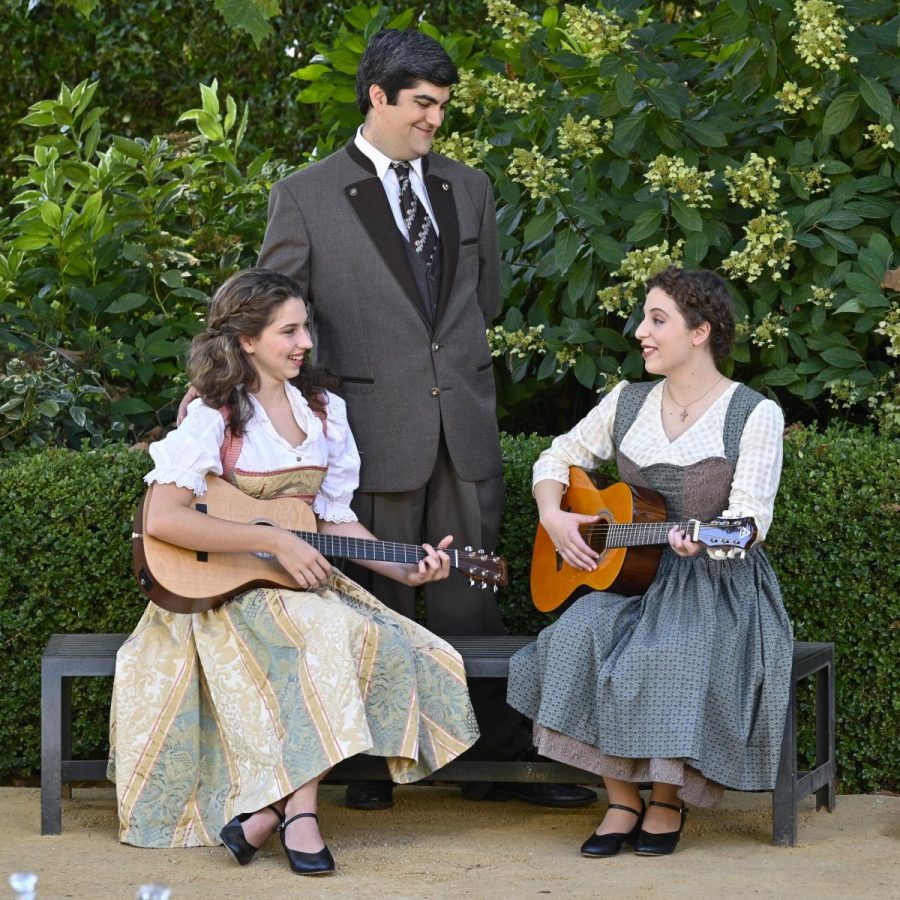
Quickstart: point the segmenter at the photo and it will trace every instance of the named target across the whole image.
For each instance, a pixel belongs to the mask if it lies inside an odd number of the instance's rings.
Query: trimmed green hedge
[[[900,670],[896,649],[900,620],[900,444],[863,430],[831,428],[820,434],[802,427],[788,433],[783,479],[768,547],[781,581],[797,640],[831,640],[836,643],[838,758],[843,791],[898,790],[900,766]],[[0,469],[0,677],[5,688],[0,697],[0,778],[39,767],[40,717],[40,657],[50,633],[130,631],[145,605],[130,572],[131,515],[143,491],[141,477],[149,465],[145,454],[117,448],[78,452],[55,450],[5,460]],[[535,632],[551,620],[532,609],[528,589],[528,571],[536,517],[530,492],[531,464],[549,439],[535,436],[505,437],[504,444],[509,504],[498,550],[509,559],[513,583],[500,602],[509,629],[517,633]],[[75,682],[73,744],[77,756],[106,745],[109,681],[86,678]]]

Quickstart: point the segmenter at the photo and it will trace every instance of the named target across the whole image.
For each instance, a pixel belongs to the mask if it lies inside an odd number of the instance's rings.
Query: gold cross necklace
[[[719,379],[708,389],[698,397],[686,404],[684,404],[674,398],[670,388],[668,379],[666,380],[665,389],[671,401],[677,406],[681,406],[681,412],[679,415],[682,424],[689,415],[688,408],[698,402],[706,396],[719,384],[724,380],[725,375],[720,375]]]

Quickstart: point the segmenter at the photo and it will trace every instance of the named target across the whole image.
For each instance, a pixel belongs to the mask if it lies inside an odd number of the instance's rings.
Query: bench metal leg
[[[797,790],[796,769],[797,761],[796,708],[796,686],[792,676],[791,682],[788,707],[775,788],[772,799],[773,809],[773,844],[777,846],[796,846],[797,824],[799,812],[799,799]]]
[[[41,692],[41,835],[57,835],[61,833],[61,812],[63,733],[63,679],[47,665],[42,666]]]
[[[830,663],[816,673],[816,767],[831,765],[829,781],[816,791],[816,809],[826,808],[828,812],[833,812],[836,804],[835,716],[835,681],[834,664]]]

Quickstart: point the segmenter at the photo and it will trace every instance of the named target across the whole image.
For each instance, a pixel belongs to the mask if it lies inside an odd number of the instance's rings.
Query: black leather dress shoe
[[[687,810],[683,805],[679,806],[659,801],[650,800],[649,804],[668,808],[680,812],[681,816],[680,824],[678,830],[661,833],[652,833],[641,830],[635,845],[635,854],[641,856],[660,856],[672,854],[676,848],[687,817]]]
[[[348,783],[345,795],[345,806],[349,808],[367,810],[379,810],[388,809],[393,806],[393,785],[392,781],[375,780],[371,781],[356,781]]]
[[[300,813],[283,822],[279,828],[279,834],[283,848],[288,859],[291,869],[295,874],[304,875],[318,875],[331,874],[335,869],[335,863],[327,845],[317,852],[306,852],[293,850],[287,847],[285,839],[285,831],[288,825],[298,819],[309,817],[317,819],[316,813]]]
[[[486,791],[464,791],[464,796],[473,799],[496,801],[504,801],[510,799],[519,799],[536,805],[560,808],[573,808],[585,806],[596,802],[598,796],[594,791],[577,785],[534,782],[495,783]]]
[[[600,835],[593,833],[581,847],[581,855],[588,857],[601,858],[610,857],[618,854],[624,844],[634,845],[640,833],[645,809],[643,799],[639,810],[619,804],[610,803],[608,808],[623,810],[634,814],[638,819],[629,833],[611,833]]]

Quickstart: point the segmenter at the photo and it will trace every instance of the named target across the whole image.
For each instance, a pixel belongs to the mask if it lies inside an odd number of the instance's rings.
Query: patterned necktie
[[[430,265],[438,245],[438,239],[431,219],[424,205],[413,191],[410,180],[410,165],[406,162],[394,162],[390,164],[398,178],[400,190],[399,194],[400,208],[410,241],[415,251],[425,263],[426,267]]]

